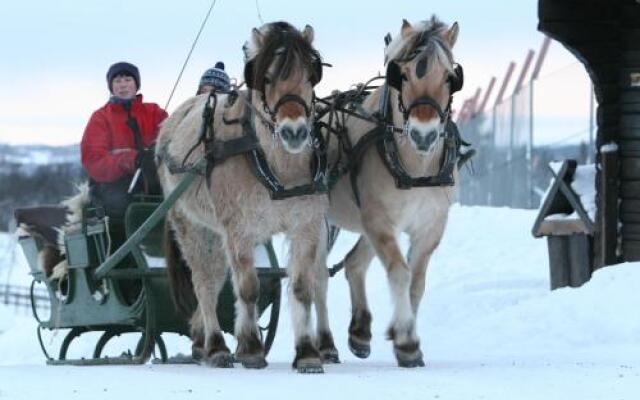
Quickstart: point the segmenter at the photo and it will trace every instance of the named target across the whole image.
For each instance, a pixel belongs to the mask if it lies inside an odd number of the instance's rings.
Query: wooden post
[[[601,150],[601,156],[602,168],[599,191],[600,195],[598,199],[598,207],[600,211],[600,222],[601,228],[600,243],[602,255],[602,259],[597,261],[594,267],[598,268],[609,265],[615,264],[619,261],[616,252],[618,241],[618,171],[619,167],[618,158],[618,154],[617,149],[613,151]]]

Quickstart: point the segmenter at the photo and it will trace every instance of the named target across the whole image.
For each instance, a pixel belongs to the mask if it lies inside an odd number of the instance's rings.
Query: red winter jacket
[[[124,176],[132,174],[136,167],[137,150],[135,145],[134,134],[127,124],[127,113],[123,105],[110,102],[93,113],[86,127],[81,143],[81,162],[91,178],[98,182],[113,182]],[[159,130],[159,124],[167,117],[168,113],[154,103],[143,103],[142,95],[137,95],[131,105],[131,113],[138,123],[143,142],[145,148],[150,147],[154,144]]]

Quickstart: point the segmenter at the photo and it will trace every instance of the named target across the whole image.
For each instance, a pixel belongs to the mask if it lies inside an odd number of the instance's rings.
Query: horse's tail
[[[197,300],[192,282],[191,271],[184,260],[173,230],[170,225],[169,221],[165,221],[164,237],[165,257],[167,272],[169,279],[172,300],[177,311],[187,318],[190,318],[197,306]]]

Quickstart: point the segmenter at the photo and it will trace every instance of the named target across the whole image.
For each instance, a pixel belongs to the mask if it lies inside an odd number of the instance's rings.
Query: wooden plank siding
[[[539,0],[538,6],[539,30],[561,43],[583,63],[594,85],[594,90],[598,103],[597,114],[596,161],[599,165],[596,173],[597,206],[593,264],[595,268],[621,261],[640,261],[640,87],[637,83],[640,72],[640,4],[635,0]],[[618,145],[618,154],[604,156],[600,151],[601,146],[613,142]],[[617,229],[619,220],[622,228]]]

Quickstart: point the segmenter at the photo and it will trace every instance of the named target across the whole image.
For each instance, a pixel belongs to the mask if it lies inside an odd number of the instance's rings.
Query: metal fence
[[[1,303],[15,309],[15,310],[30,314],[32,309],[30,287],[26,286],[10,285],[0,285],[0,303]],[[47,290],[43,288],[34,287],[33,297],[37,311],[50,311],[50,303]]]
[[[470,118],[460,121],[459,126],[464,139],[471,142],[477,153],[469,167],[461,171],[461,182],[458,199],[461,204],[470,205],[505,206],[516,208],[537,208],[551,178],[547,167],[549,162],[572,158],[582,164],[592,160],[590,138],[593,132],[593,97],[589,78],[581,64],[576,63],[529,83],[518,90],[512,96],[497,103],[489,111],[477,113]]]

